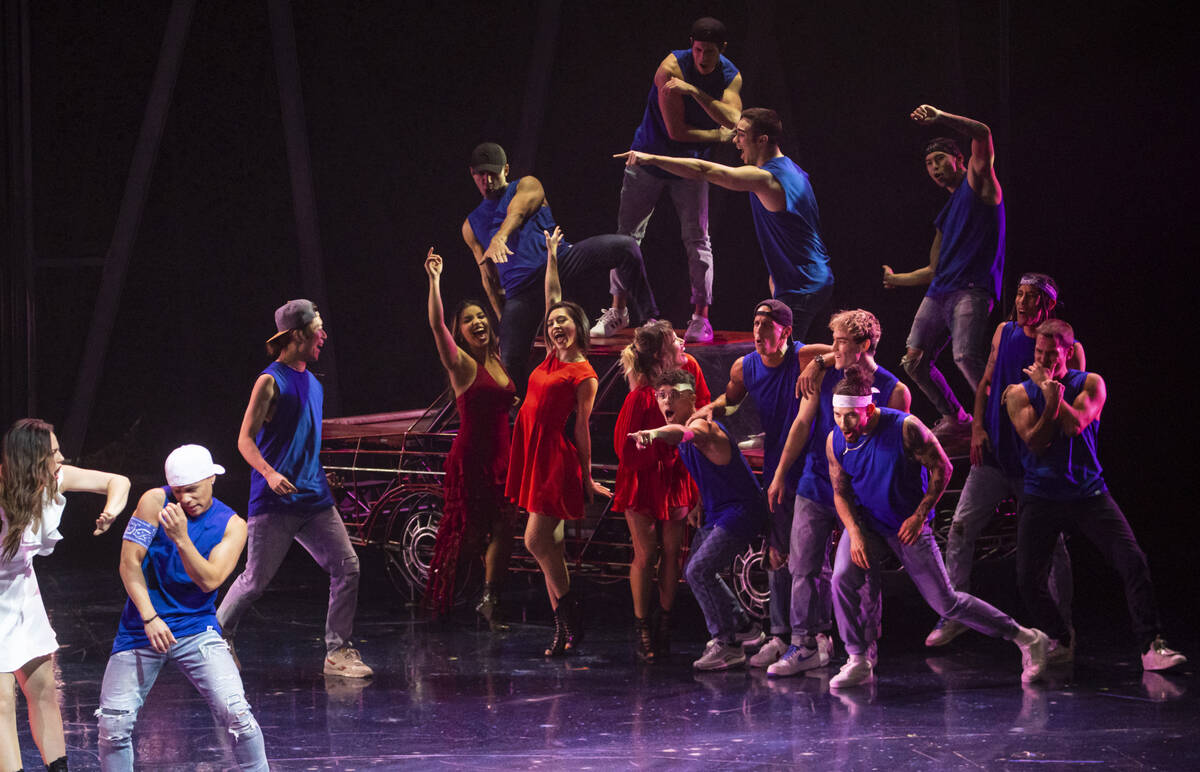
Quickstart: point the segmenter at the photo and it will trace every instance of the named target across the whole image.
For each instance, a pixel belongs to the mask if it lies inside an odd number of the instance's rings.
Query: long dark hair
[[[38,419],[26,418],[18,420],[4,435],[0,473],[0,507],[8,524],[8,529],[0,549],[0,559],[9,560],[15,555],[24,531],[32,524],[40,527],[42,511],[46,501],[57,494],[57,482],[54,469],[49,462],[53,454],[51,441],[52,425]]]
[[[483,311],[488,320],[489,328],[489,339],[486,349],[485,358],[499,358],[499,341],[496,321],[489,307],[477,300],[468,298],[460,301],[454,309],[453,318],[452,336],[457,346],[473,357],[472,350],[466,338],[462,333],[462,314],[469,306],[477,306]]]

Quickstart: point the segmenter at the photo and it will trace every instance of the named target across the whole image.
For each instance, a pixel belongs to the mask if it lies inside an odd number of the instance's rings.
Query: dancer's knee
[[[360,562],[357,554],[353,553],[335,562],[330,573],[334,577],[344,578],[358,575],[360,572]]]
[[[121,748],[129,745],[131,736],[137,717],[137,710],[128,710],[101,705],[94,714],[98,721],[98,741],[102,747],[115,748]]]
[[[235,743],[244,741],[260,733],[261,729],[251,711],[250,706],[241,692],[228,696],[223,711],[219,717],[223,725],[232,737]]]
[[[924,353],[922,350],[909,347],[901,360],[901,367],[910,377],[915,378],[922,372],[924,361]]]

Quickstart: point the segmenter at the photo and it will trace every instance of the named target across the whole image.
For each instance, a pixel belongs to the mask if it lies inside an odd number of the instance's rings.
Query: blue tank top
[[[678,447],[681,459],[700,490],[705,516],[705,526],[718,526],[739,538],[752,539],[760,533],[767,518],[766,502],[761,489],[740,450],[725,427],[717,423],[723,432],[729,436],[732,456],[728,464],[720,466],[713,463],[691,442],[683,442]]]
[[[1025,470],[1024,493],[1054,500],[1072,500],[1103,493],[1107,489],[1098,455],[1100,421],[1097,417],[1076,437],[1068,437],[1059,430],[1048,449],[1039,456],[1022,443],[1022,462]],[[1071,370],[1060,380],[1064,386],[1063,402],[1069,404],[1075,400],[1084,387],[1088,373],[1083,371]],[[1022,384],[1037,415],[1041,415],[1045,407],[1045,400],[1041,390],[1029,379]]]
[[[215,600],[219,591],[203,592],[187,573],[177,547],[161,526],[155,534],[141,565],[150,598],[155,609],[177,639],[204,631],[210,627],[219,633],[221,629],[217,621]],[[223,538],[229,519],[235,515],[232,509],[214,497],[210,508],[196,518],[188,518],[188,535],[199,553],[207,559],[213,549]],[[151,646],[145,633],[142,618],[132,600],[126,600],[111,653]],[[169,486],[164,486],[165,504],[175,502]]]
[[[791,342],[785,351],[783,361],[776,367],[768,367],[757,352],[750,352],[743,357],[743,380],[748,392],[756,402],[764,435],[763,473],[761,479],[764,488],[768,487],[772,481],[791,427],[799,408],[799,401],[795,396],[795,386],[800,373],[797,353],[804,343]],[[803,468],[800,464],[794,464],[787,477],[787,486],[790,491],[795,491]]]
[[[903,424],[909,413],[881,407],[879,420],[874,430],[860,438],[856,444],[848,448],[845,437],[840,430],[832,431],[833,451],[851,482],[859,504],[858,511],[876,531],[885,535],[895,535],[904,521],[913,515],[927,490],[928,473],[924,466],[906,454],[903,441]],[[932,520],[935,513],[932,507],[925,522]]]
[[[309,370],[299,372],[279,362],[273,362],[261,372],[273,377],[278,391],[273,419],[264,423],[255,440],[257,447],[267,462],[296,486],[297,493],[284,496],[275,495],[259,471],[252,469],[248,516],[252,517],[263,512],[286,512],[310,514],[332,507],[334,503],[319,456],[322,438],[323,386]]]
[[[1005,210],[1003,201],[995,206],[983,202],[974,192],[965,178],[952,194],[935,221],[935,225],[942,233],[937,269],[926,295],[935,296],[959,290],[974,288],[985,290],[994,298],[999,298],[1005,257]]]
[[[829,507],[834,507],[833,493],[829,476],[826,452],[826,440],[830,432],[836,430],[832,409],[833,388],[844,378],[843,370],[828,371],[822,381],[817,410],[809,440],[804,452],[794,466],[803,472],[797,490],[798,495]],[[899,379],[884,368],[877,366],[873,383],[872,400],[877,407],[886,408]]]
[[[762,253],[775,287],[775,297],[786,302],[820,291],[833,283],[829,256],[821,238],[818,206],[807,174],[789,158],[780,155],[760,167],[772,174],[782,187],[786,196],[786,208],[778,212],[769,212],[754,193],[749,194],[752,217]]]
[[[543,206],[507,239],[506,245],[512,252],[507,261],[496,265],[501,283],[507,293],[518,293],[532,283],[541,279],[541,270],[546,264],[546,246],[543,231],[553,233],[556,226],[550,207]],[[517,190],[519,180],[510,181],[500,199],[485,199],[466,217],[476,239],[485,251],[507,215],[507,209]],[[571,246],[565,239],[559,246],[559,260],[563,258]]]
[[[1021,477],[1024,473],[1020,450],[1023,445],[1012,424],[1003,401],[1004,390],[1009,386],[1026,380],[1024,369],[1034,362],[1035,339],[1027,336],[1015,320],[1004,324],[996,354],[989,394],[985,408],[985,427],[993,449],[993,458],[1003,473],[1010,477]]]
[[[660,108],[658,87],[652,81],[642,121],[636,130],[630,149],[653,154],[687,158],[710,158],[713,143],[678,142],[670,138]],[[676,59],[685,81],[718,100],[723,96],[725,90],[738,74],[738,69],[725,57],[721,56],[718,66],[708,75],[701,74],[696,67],[689,48],[671,52]],[[719,124],[691,97],[684,97],[684,120],[691,127],[704,130],[717,128]],[[652,166],[642,166],[647,173],[664,178],[676,178],[673,174]]]

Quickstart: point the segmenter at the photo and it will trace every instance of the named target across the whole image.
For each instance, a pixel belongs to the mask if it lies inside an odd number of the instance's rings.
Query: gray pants
[[[871,568],[865,571],[851,560],[850,538],[844,534],[839,543],[835,563],[833,581],[834,603],[839,631],[849,654],[866,655],[870,646],[878,640],[882,608],[878,566],[886,548],[898,557],[924,599],[940,617],[957,621],[985,635],[1011,640],[1016,637],[1019,627],[1013,619],[989,604],[967,593],[958,592],[952,587],[939,551],[930,529],[926,527],[913,545],[902,545],[897,535],[884,536],[867,526],[862,531]]]
[[[801,496],[797,496],[792,524],[788,565],[792,577],[791,588],[790,621],[793,642],[798,641],[803,637],[829,632],[832,627],[831,571],[829,565],[830,540],[840,521],[834,509]]]
[[[1007,477],[999,467],[988,464],[979,464],[971,467],[954,512],[945,555],[946,568],[953,587],[961,592],[969,592],[976,540],[993,516],[998,503],[1009,497],[1019,499],[1023,490],[1023,477]],[[1059,535],[1054,550],[1049,578],[1049,592],[1067,625],[1071,624],[1071,609],[1073,594],[1072,566],[1063,535]]]
[[[293,541],[298,542],[330,577],[330,589],[325,638],[328,653],[350,642],[357,603],[360,570],[358,558],[351,545],[344,525],[334,507],[313,514],[261,513],[249,518],[247,559],[246,568],[236,579],[217,611],[217,618],[225,635],[232,637],[242,616],[262,594],[278,570]]]

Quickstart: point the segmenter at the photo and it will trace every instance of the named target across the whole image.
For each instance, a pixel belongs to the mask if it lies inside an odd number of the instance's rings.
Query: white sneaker
[[[627,308],[619,309],[610,307],[602,312],[598,321],[590,330],[590,336],[595,337],[610,337],[617,332],[630,326],[629,312]]]
[[[863,655],[851,654],[847,662],[830,681],[829,685],[831,689],[846,688],[875,682],[874,665]]]
[[[1035,636],[1034,640],[1028,645],[1017,644],[1022,653],[1022,670],[1021,679],[1023,683],[1031,683],[1041,678],[1046,664],[1046,655],[1049,644],[1049,639],[1041,630],[1031,629]]]
[[[763,643],[767,639],[761,627],[757,622],[750,622],[747,627],[735,633],[735,641],[745,648],[752,648]]]
[[[742,665],[746,662],[746,656],[741,646],[736,643],[726,643],[715,638],[707,643],[703,655],[693,663],[694,669],[705,671],[725,670]]]
[[[324,664],[324,674],[349,678],[368,678],[373,676],[373,670],[363,662],[358,651],[349,645],[343,645],[327,655]]]
[[[762,668],[770,666],[778,660],[789,647],[779,636],[772,636],[749,660],[749,666],[756,668]]]
[[[1141,657],[1143,669],[1147,671],[1165,670],[1186,663],[1188,659],[1184,655],[1169,648],[1161,637],[1156,637],[1147,650]]]
[[[712,341],[714,337],[713,329],[707,317],[700,317],[693,315],[688,325],[684,338],[686,343],[708,343]]]
[[[930,632],[925,640],[926,647],[934,647],[946,645],[963,633],[970,629],[961,623],[956,621],[943,618],[939,620],[934,629]]]
[[[767,672],[769,676],[780,677],[788,676],[828,665],[829,658],[814,639],[811,646],[807,645],[801,646],[791,645],[781,659],[768,667]]]
[[[748,436],[745,440],[739,442],[738,445],[739,449],[744,451],[761,448],[764,446],[765,436],[764,432]]]

